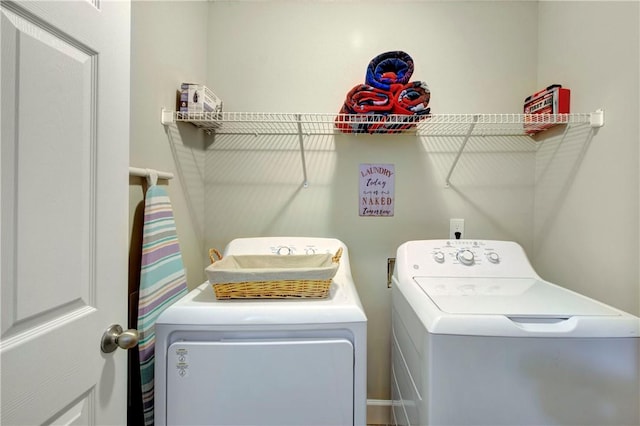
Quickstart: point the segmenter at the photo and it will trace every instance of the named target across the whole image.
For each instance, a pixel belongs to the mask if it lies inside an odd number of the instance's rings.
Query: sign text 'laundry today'
[[[359,172],[359,212],[360,216],[394,216],[394,198],[395,170],[393,164],[360,164]]]

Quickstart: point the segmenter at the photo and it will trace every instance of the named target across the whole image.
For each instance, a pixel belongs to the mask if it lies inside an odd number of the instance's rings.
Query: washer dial
[[[470,266],[470,265],[474,264],[474,259],[475,261],[474,255],[472,251],[468,249],[461,249],[457,254],[457,258],[462,264]]]
[[[444,263],[445,259],[445,256],[443,252],[441,251],[436,251],[433,255],[434,260],[438,263]]]
[[[277,253],[279,255],[288,255],[292,254],[292,251],[290,247],[284,246],[280,246],[279,248],[278,246]]]

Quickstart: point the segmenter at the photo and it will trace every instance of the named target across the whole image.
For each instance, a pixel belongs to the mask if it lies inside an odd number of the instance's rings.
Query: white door
[[[26,1],[4,1],[0,2],[1,78],[1,133],[0,168],[1,341],[0,345],[1,419],[2,425],[73,424],[126,424],[126,353],[123,349],[105,355],[100,348],[102,332],[114,322],[126,326],[127,277],[130,3],[122,0]]]

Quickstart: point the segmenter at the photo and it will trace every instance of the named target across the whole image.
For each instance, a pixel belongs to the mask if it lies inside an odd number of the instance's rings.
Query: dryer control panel
[[[535,275],[531,267],[524,251],[517,243],[505,241],[483,240],[422,240],[407,242],[400,247],[396,261],[396,268],[405,268],[408,276],[530,276]]]
[[[346,252],[346,246],[340,241],[332,238],[294,237],[260,237],[258,238],[241,238],[231,241],[225,249],[225,254],[269,254],[286,256],[291,255],[335,254],[340,247]]]
[[[332,250],[326,247],[320,246],[316,244],[280,244],[278,245],[273,245],[268,248],[271,254],[280,255],[311,255],[316,254],[335,253],[336,250]]]

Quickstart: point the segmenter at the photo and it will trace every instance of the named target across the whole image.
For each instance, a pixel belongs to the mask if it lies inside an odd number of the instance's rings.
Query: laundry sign
[[[394,194],[395,170],[393,164],[360,164],[359,169],[359,216],[394,216]]]

